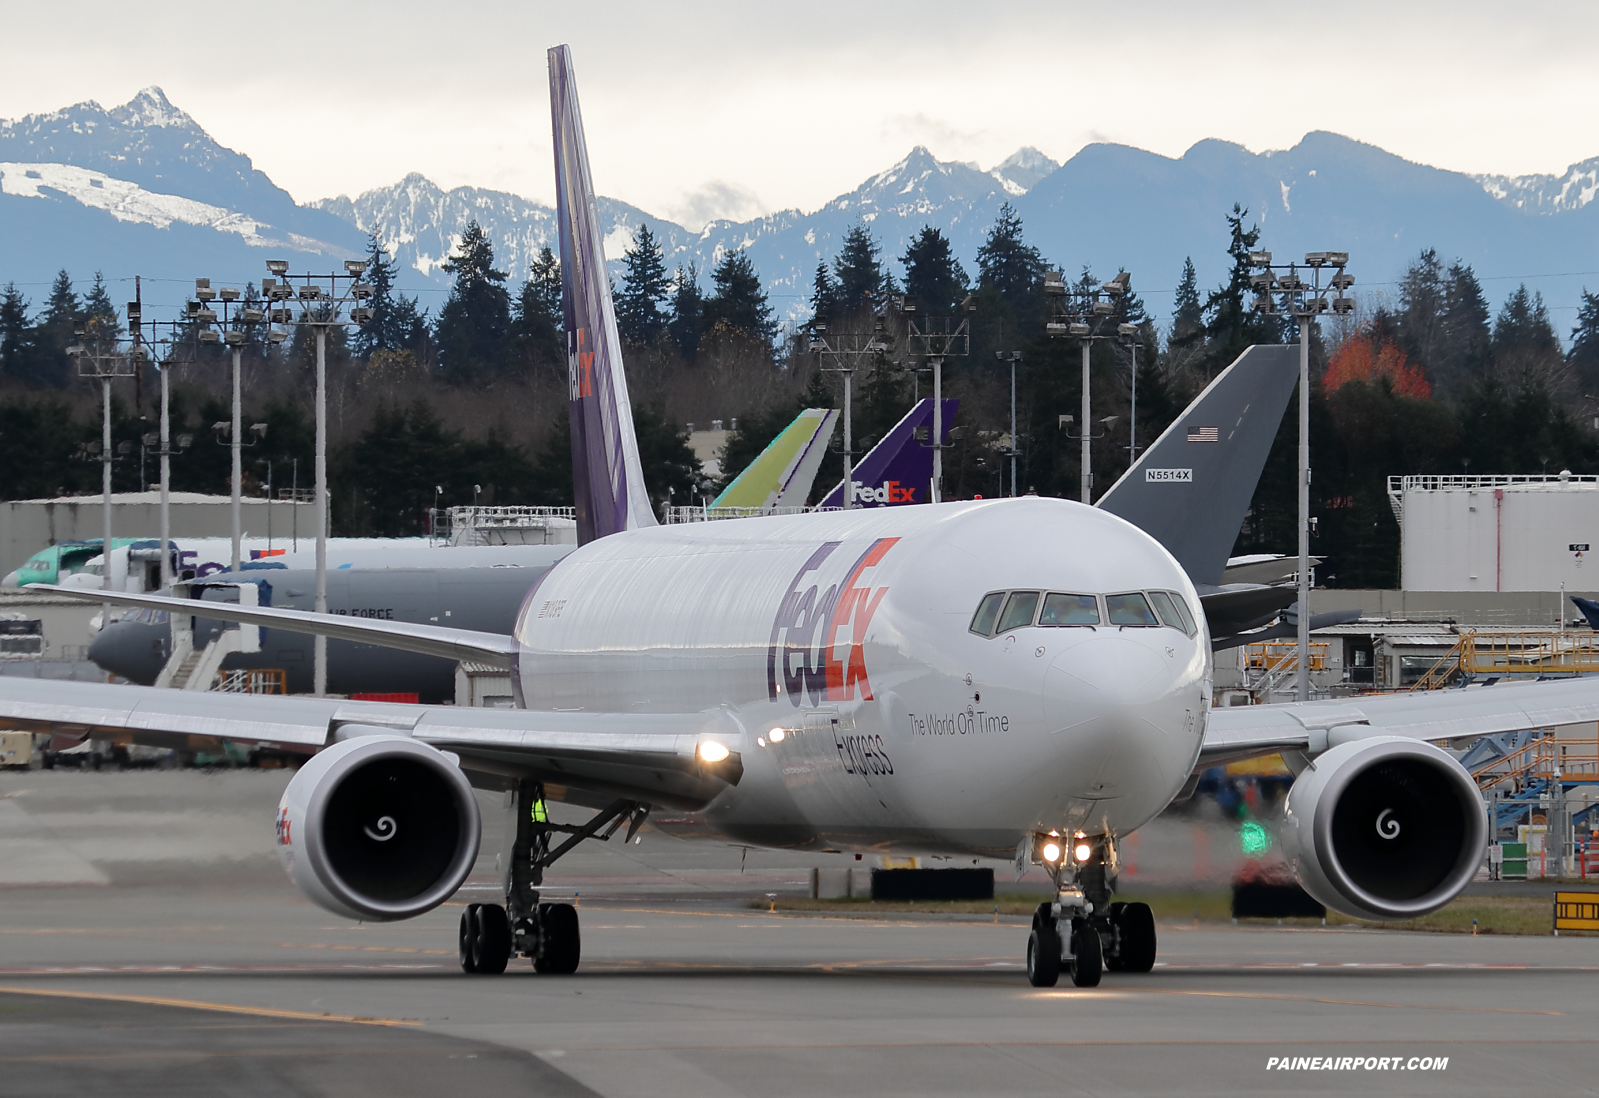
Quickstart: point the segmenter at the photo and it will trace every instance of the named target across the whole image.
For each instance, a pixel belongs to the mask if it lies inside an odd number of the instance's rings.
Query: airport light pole
[[[107,332],[97,321],[91,321],[86,327],[74,330],[78,341],[66,349],[69,356],[76,358],[79,376],[100,380],[102,395],[102,437],[97,447],[91,444],[87,449],[91,454],[97,450],[102,467],[102,589],[107,589],[111,580],[112,546],[112,466],[115,456],[112,444],[111,409],[111,383],[113,378],[134,376],[138,360],[146,353],[137,342],[126,352],[122,350],[115,330]],[[109,625],[110,603],[102,604],[101,630]]]
[[[228,429],[231,454],[231,571],[238,572],[242,563],[242,436],[241,357],[248,330],[266,319],[265,312],[246,303],[240,304],[240,291],[231,288],[211,289],[210,278],[196,278],[195,298],[187,306],[188,317],[199,324],[198,339],[201,344],[224,344],[230,349],[232,361],[231,390],[231,423]],[[223,313],[219,318],[213,305],[220,298]],[[213,330],[210,325],[220,323],[221,331]]]
[[[268,260],[266,265],[273,278],[263,280],[263,292],[271,306],[269,315],[274,343],[287,338],[287,325],[294,324],[312,327],[316,340],[315,420],[316,424],[314,500],[317,525],[315,612],[327,614],[327,536],[328,532],[326,354],[327,332],[334,326],[366,324],[371,318],[371,310],[360,303],[372,296],[372,287],[360,281],[366,266],[364,261],[346,260],[343,273],[289,275],[288,261]],[[325,696],[327,688],[327,637],[321,634],[314,636],[314,695]],[[299,316],[288,303],[298,301]]]
[[[1309,440],[1309,333],[1312,320],[1328,311],[1341,316],[1353,312],[1355,302],[1346,294],[1354,280],[1347,272],[1348,252],[1307,252],[1301,272],[1300,264],[1274,264],[1270,251],[1256,251],[1249,254],[1249,265],[1257,272],[1250,277],[1256,296],[1251,308],[1261,316],[1280,317],[1291,316],[1298,322],[1300,343],[1298,488],[1298,571],[1296,700],[1303,702],[1310,700],[1309,613],[1310,573],[1309,550],[1310,529],[1309,494],[1311,475]],[[1337,295],[1328,299],[1328,290]]]
[[[1000,454],[1009,458],[1010,466],[1010,495],[1013,499],[1018,495],[1017,484],[1017,457],[1020,451],[1017,445],[1016,401],[1016,369],[1022,357],[1021,351],[995,351],[996,359],[1002,362],[1008,362],[1010,367],[1010,446]]]
[[[867,336],[857,333],[831,333],[824,318],[816,318],[810,325],[809,350],[818,355],[821,371],[841,373],[844,383],[843,416],[843,509],[852,509],[854,505],[852,413],[852,378],[862,356],[871,356],[886,352],[889,347],[879,324],[877,330]],[[834,365],[825,365],[829,355]]]
[[[1118,338],[1126,343],[1130,350],[1131,358],[1130,424],[1129,431],[1129,467],[1136,462],[1137,455],[1136,436],[1137,363],[1138,335],[1138,326],[1127,323],[1123,323],[1118,326]]]
[[[970,294],[959,303],[959,314],[952,316],[920,316],[917,303],[912,297],[896,295],[879,315],[879,328],[887,320],[890,308],[903,321],[906,331],[906,353],[921,357],[933,375],[933,420],[929,444],[933,450],[933,471],[929,500],[934,503],[942,502],[942,451],[950,447],[944,442],[941,381],[942,367],[947,357],[966,357],[970,350],[970,315],[976,311],[975,300]]]
[[[170,534],[170,456],[188,449],[194,439],[191,434],[180,434],[177,439],[178,449],[173,450],[170,429],[170,370],[176,363],[182,325],[176,322],[166,322],[171,330],[166,340],[156,339],[157,322],[148,322],[151,332],[151,346],[164,342],[165,350],[161,356],[151,358],[161,380],[161,402],[158,433],[145,435],[142,440],[147,450],[153,445],[159,446],[154,451],[160,458],[159,504],[160,584],[163,589],[169,588],[176,577],[171,561]],[[136,311],[130,302],[129,307],[129,323],[137,346],[142,340],[142,310]]]
[[[1090,432],[1091,414],[1090,378],[1091,346],[1094,339],[1115,338],[1099,329],[1115,314],[1122,299],[1130,290],[1130,275],[1123,270],[1114,278],[1096,287],[1091,284],[1067,285],[1062,271],[1052,271],[1045,274],[1044,291],[1056,301],[1046,325],[1048,336],[1078,338],[1081,350],[1081,430],[1080,438],[1080,500],[1087,505],[1092,503],[1091,441],[1097,437]],[[1070,422],[1070,417],[1062,417],[1062,424]]]

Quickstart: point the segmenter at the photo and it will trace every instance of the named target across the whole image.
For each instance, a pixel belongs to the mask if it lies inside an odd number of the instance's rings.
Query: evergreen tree
[[[838,298],[838,287],[831,274],[825,261],[819,261],[815,273],[810,303],[815,317],[822,320],[828,319],[837,310]]]
[[[687,444],[687,433],[676,429],[662,406],[654,404],[634,404],[633,417],[642,473],[649,496],[658,505],[671,501],[680,504],[699,502],[700,483],[704,480],[698,460]]]
[[[1228,281],[1208,296],[1205,307],[1208,318],[1205,327],[1205,363],[1207,375],[1226,367],[1251,344],[1281,342],[1281,330],[1276,321],[1258,316],[1249,309],[1244,296],[1251,291],[1250,278],[1253,272],[1248,256],[1259,241],[1258,225],[1245,230],[1244,223],[1248,211],[1235,202],[1232,213],[1226,217],[1230,232],[1228,253],[1233,263]]]
[[[1391,334],[1397,336],[1397,342],[1409,361],[1419,365],[1430,374],[1443,343],[1446,290],[1444,270],[1435,250],[1431,248],[1423,250],[1401,280],[1399,293],[1400,305]]]
[[[1574,369],[1584,389],[1591,393],[1599,391],[1599,296],[1588,292],[1584,286],[1578,314],[1578,322],[1572,331],[1572,348],[1568,356],[1568,362]],[[0,332],[4,323],[0,322]]]
[[[507,274],[494,268],[493,247],[487,235],[475,220],[469,221],[457,250],[441,268],[456,277],[451,292],[440,314],[436,329],[441,364],[449,379],[460,382],[503,369],[511,320],[509,295],[503,284]]]
[[[1496,373],[1512,384],[1545,386],[1555,381],[1557,371],[1564,363],[1559,341],[1540,293],[1530,295],[1524,283],[1507,300],[1495,322],[1490,345]]]
[[[1199,296],[1196,271],[1190,257],[1185,257],[1183,271],[1174,296],[1172,342],[1192,339],[1203,328],[1204,308]]]
[[[846,313],[874,307],[893,289],[891,279],[883,269],[878,244],[864,225],[858,224],[847,231],[842,248],[834,264],[834,273],[836,280],[836,307]]]
[[[7,284],[0,298],[0,368],[7,377],[32,380],[34,363],[32,334],[28,321],[28,302],[13,282]]]
[[[968,280],[965,271],[953,255],[949,242],[939,229],[926,225],[909,244],[902,259],[905,269],[905,292],[926,315],[952,315],[968,291]]]
[[[1024,243],[1021,218],[1007,201],[1001,207],[995,222],[977,253],[980,282],[996,291],[1002,300],[1014,308],[1035,295],[1042,282],[1045,266],[1039,250]]]
[[[681,355],[689,362],[697,357],[701,334],[705,321],[705,301],[698,283],[698,269],[693,263],[686,268],[679,266],[673,283],[672,312],[668,325],[669,334]]]
[[[548,435],[534,462],[534,492],[530,502],[544,506],[574,506],[573,460],[569,408],[568,402],[562,401]]]
[[[369,236],[369,246],[364,281],[372,287],[372,296],[365,301],[372,317],[359,328],[351,345],[359,358],[368,358],[380,351],[396,352],[410,347],[417,312],[415,299],[407,299],[396,292],[393,285],[399,268],[373,231]]]
[[[1492,353],[1497,357],[1518,352],[1546,353],[1558,349],[1559,343],[1540,293],[1530,295],[1524,282],[1507,300],[1496,320],[1491,338]]]
[[[740,249],[726,254],[713,273],[715,292],[703,305],[706,327],[723,327],[728,330],[743,333],[764,344],[770,344],[776,333],[776,325],[758,274],[744,251]]]
[[[93,286],[84,298],[79,320],[88,335],[102,339],[114,339],[121,335],[122,329],[117,309],[110,296],[101,271],[96,270]]]
[[[563,364],[565,356],[563,331],[560,263],[546,246],[532,265],[516,301],[513,330],[519,353],[527,364]]]
[[[1433,368],[1435,392],[1441,395],[1458,393],[1487,366],[1490,356],[1489,306],[1471,267],[1457,262],[1450,267],[1445,279],[1441,341]]]
[[[54,280],[43,311],[38,320],[35,333],[36,364],[35,373],[41,382],[59,386],[64,385],[70,369],[64,350],[77,341],[75,333],[82,320],[80,302],[67,272],[63,268]]]
[[[642,222],[635,234],[633,246],[625,251],[623,288],[616,296],[616,307],[619,332],[624,340],[644,344],[652,343],[666,327],[667,319],[660,306],[668,298],[670,287],[664,264],[664,254],[658,240]]]

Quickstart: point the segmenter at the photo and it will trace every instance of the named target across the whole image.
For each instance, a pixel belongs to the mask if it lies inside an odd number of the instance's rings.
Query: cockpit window
[[[1193,620],[1188,614],[1180,596],[1175,593],[1160,591],[1151,591],[1148,595],[1164,625],[1178,629],[1191,637],[1194,632]]]
[[[1184,632],[1191,637],[1197,632],[1197,623],[1183,597],[1178,592],[1171,592],[1170,596],[1184,623]]]
[[[1100,624],[1100,618],[1097,598],[1090,594],[1069,594],[1052,592],[1045,597],[1038,622],[1039,626],[1091,626]]]
[[[969,627],[970,631],[986,637],[992,635],[994,624],[1005,597],[1005,592],[994,592],[984,596],[979,605]]]
[[[999,622],[998,631],[1002,632],[1021,627],[1031,625],[1040,595],[1039,591],[1016,591],[1011,594]]]
[[[1109,623],[1113,625],[1149,627],[1157,626],[1159,623],[1146,598],[1141,592],[1107,595],[1106,601]]]

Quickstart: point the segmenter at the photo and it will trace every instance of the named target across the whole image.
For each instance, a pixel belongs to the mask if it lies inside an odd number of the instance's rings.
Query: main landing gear
[[[501,855],[505,904],[469,904],[461,916],[459,935],[459,960],[464,973],[490,975],[504,973],[512,956],[530,957],[536,973],[569,974],[577,970],[582,955],[579,915],[572,904],[539,902],[544,869],[589,837],[607,841],[625,822],[628,826],[624,842],[632,839],[648,814],[650,806],[633,800],[617,800],[583,825],[554,824],[548,820],[542,784],[525,779],[507,794],[506,851]],[[568,837],[552,850],[551,835],[565,833]]]
[[[1110,836],[1066,838],[1046,835],[1032,837],[1033,861],[1046,867],[1055,886],[1056,899],[1039,905],[1034,914],[1026,952],[1028,978],[1033,987],[1055,987],[1063,968],[1077,987],[1097,987],[1105,970],[1144,974],[1153,968],[1157,950],[1155,923],[1149,906],[1142,903],[1109,902],[1115,875],[1115,842]]]

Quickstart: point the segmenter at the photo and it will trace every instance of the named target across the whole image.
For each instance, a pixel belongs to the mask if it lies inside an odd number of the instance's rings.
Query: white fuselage
[[[530,594],[517,623],[521,701],[531,710],[690,713],[722,708],[743,730],[743,778],[706,808],[707,823],[737,841],[778,846],[1012,854],[1022,834],[1037,830],[1123,835],[1155,816],[1182,787],[1197,756],[1211,694],[1210,648],[1197,595],[1179,564],[1153,538],[1110,514],[1070,501],[1032,497],[659,527],[619,533],[582,547],[549,571]],[[1098,596],[1099,626],[1024,624],[983,637],[968,628],[985,594],[1022,590]],[[1104,595],[1153,591],[1176,592],[1199,621],[1197,629],[1109,624]]]

